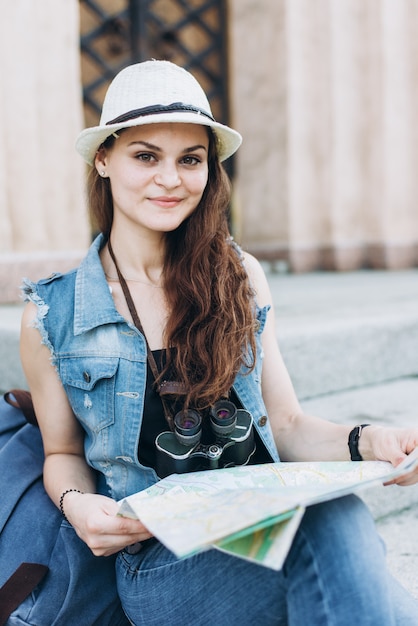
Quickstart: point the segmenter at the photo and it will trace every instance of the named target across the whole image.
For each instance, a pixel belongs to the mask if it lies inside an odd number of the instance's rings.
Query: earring
[[[102,177],[106,176],[106,173],[103,169],[100,173],[100,174]]]

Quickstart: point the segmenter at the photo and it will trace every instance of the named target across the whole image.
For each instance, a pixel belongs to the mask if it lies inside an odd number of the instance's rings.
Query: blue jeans
[[[384,545],[377,534],[372,516],[361,500],[355,496],[347,496],[333,501],[308,507],[282,570],[277,572],[212,549],[185,560],[179,560],[158,542],[149,544],[134,556],[122,551],[116,563],[118,588],[123,608],[134,625],[196,626],[210,624],[222,626],[353,626],[418,626],[418,604],[388,573],[385,562]]]

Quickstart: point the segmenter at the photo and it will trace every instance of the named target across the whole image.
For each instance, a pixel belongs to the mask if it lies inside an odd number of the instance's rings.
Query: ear
[[[106,153],[106,149],[102,146],[100,146],[96,154],[94,162],[94,166],[95,166],[100,175],[104,175],[101,173],[106,170],[107,162]]]

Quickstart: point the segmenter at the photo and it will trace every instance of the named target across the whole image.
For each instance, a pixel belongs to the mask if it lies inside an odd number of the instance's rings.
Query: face
[[[96,168],[110,179],[114,208],[113,227],[125,226],[153,233],[165,233],[176,229],[196,208],[203,194],[208,178],[208,154],[209,140],[206,128],[198,125],[173,123],[169,124],[164,123],[133,127],[126,130],[114,141],[112,148],[100,150],[96,158]]]

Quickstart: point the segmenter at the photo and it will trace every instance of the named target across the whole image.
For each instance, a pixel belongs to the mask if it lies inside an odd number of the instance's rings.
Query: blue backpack
[[[129,622],[123,613],[117,593],[114,567],[115,557],[96,557],[78,536],[49,498],[43,487],[42,471],[44,458],[41,436],[31,402],[30,393],[20,390],[13,390],[0,398],[0,625],[67,626],[128,626]]]

